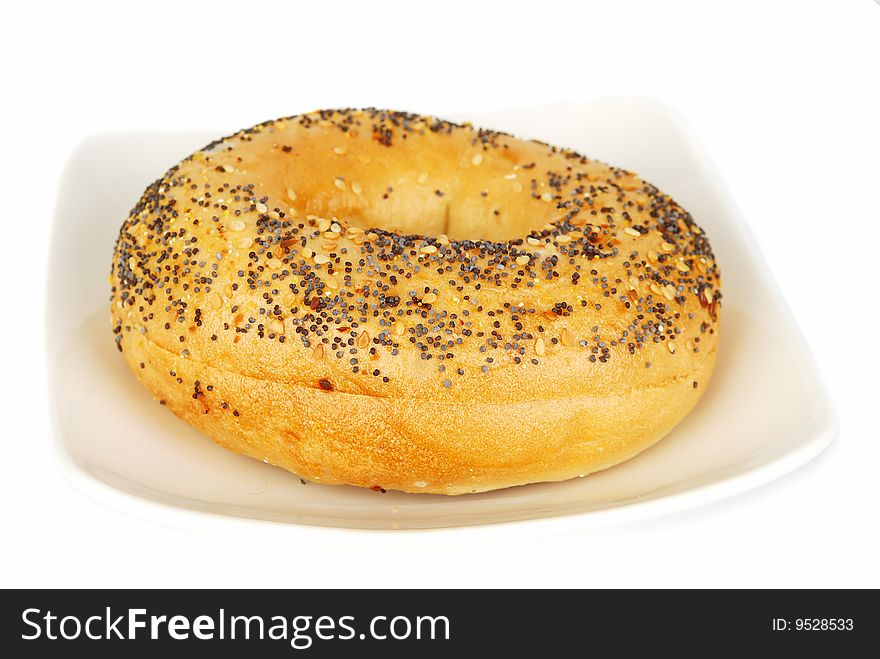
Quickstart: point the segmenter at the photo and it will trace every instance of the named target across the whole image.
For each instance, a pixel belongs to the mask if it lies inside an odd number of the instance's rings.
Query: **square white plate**
[[[541,484],[455,498],[389,492],[384,494],[351,487],[305,484],[286,472],[223,450],[155,403],[127,369],[115,348],[108,315],[110,253],[120,224],[145,187],[179,159],[230,130],[114,133],[92,136],[75,151],[61,183],[51,249],[48,323],[51,405],[66,471],[74,483],[94,496],[135,510],[138,498],[165,506],[147,505],[154,513],[172,515],[169,506],[223,515],[301,524],[366,529],[408,529],[462,526],[580,514],[579,524],[654,514],[710,501],[755,487],[806,463],[828,445],[836,431],[836,417],[804,342],[768,274],[755,245],[710,162],[679,116],[657,101],[641,99],[608,99],[466,117],[476,124],[563,146],[635,171],[680,201],[707,231],[723,270],[724,302],[719,358],[715,375],[698,407],[664,441],[632,460],[607,471],[563,483]]]

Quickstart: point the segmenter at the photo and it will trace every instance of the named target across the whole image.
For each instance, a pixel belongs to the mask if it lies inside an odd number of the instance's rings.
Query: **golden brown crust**
[[[695,405],[711,374],[717,345],[721,279],[707,240],[685,210],[634,174],[546,145],[415,115],[373,110],[318,112],[266,123],[219,141],[187,158],[147,190],[120,231],[112,269],[112,317],[118,345],[138,378],[174,412],[228,448],[277,465],[313,480],[422,492],[457,494],[586,474],[626,460],[661,438]]]

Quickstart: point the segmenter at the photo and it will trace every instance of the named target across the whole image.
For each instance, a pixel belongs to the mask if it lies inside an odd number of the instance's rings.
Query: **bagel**
[[[148,187],[120,229],[111,270],[111,314],[116,343],[134,374],[165,407],[225,447],[322,483],[455,495],[586,475],[629,459],[659,440],[695,406],[713,371],[719,333],[720,273],[706,236],[681,206],[635,174],[548,144],[414,114],[370,109],[321,111],[267,122],[217,141],[189,156]]]

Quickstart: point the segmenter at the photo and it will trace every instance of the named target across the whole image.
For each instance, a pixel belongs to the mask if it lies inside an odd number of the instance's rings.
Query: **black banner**
[[[485,649],[522,656],[526,653],[590,654],[603,647],[626,656],[637,649],[713,656],[720,651],[801,650],[836,652],[874,647],[879,610],[876,591],[803,590],[791,591],[701,591],[506,590],[378,591],[356,590],[190,591],[142,590],[2,590],[0,647],[6,656],[63,656],[63,652],[86,652],[89,657],[149,656],[192,657],[194,653],[245,652],[258,657],[333,656],[360,654],[390,656],[448,656],[449,652]]]

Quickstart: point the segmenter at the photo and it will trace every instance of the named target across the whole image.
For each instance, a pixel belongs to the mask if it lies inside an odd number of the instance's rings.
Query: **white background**
[[[2,77],[2,284],[3,408],[0,462],[0,586],[880,586],[880,436],[875,419],[877,405],[880,193],[880,6],[871,0],[766,2],[391,2],[153,2],[145,3],[11,3],[4,6],[0,38]],[[702,138],[743,212],[817,357],[841,414],[841,435],[821,457],[786,478],[731,500],[644,522],[589,531],[537,532],[526,524],[471,533],[367,535],[322,531],[261,534],[259,525],[195,528],[119,512],[82,496],[64,480],[52,444],[47,416],[43,315],[48,233],[56,188],[66,157],[87,134],[114,129],[225,127],[225,133],[269,118],[322,107],[374,105],[441,115],[609,95],[657,96],[679,110]]]

